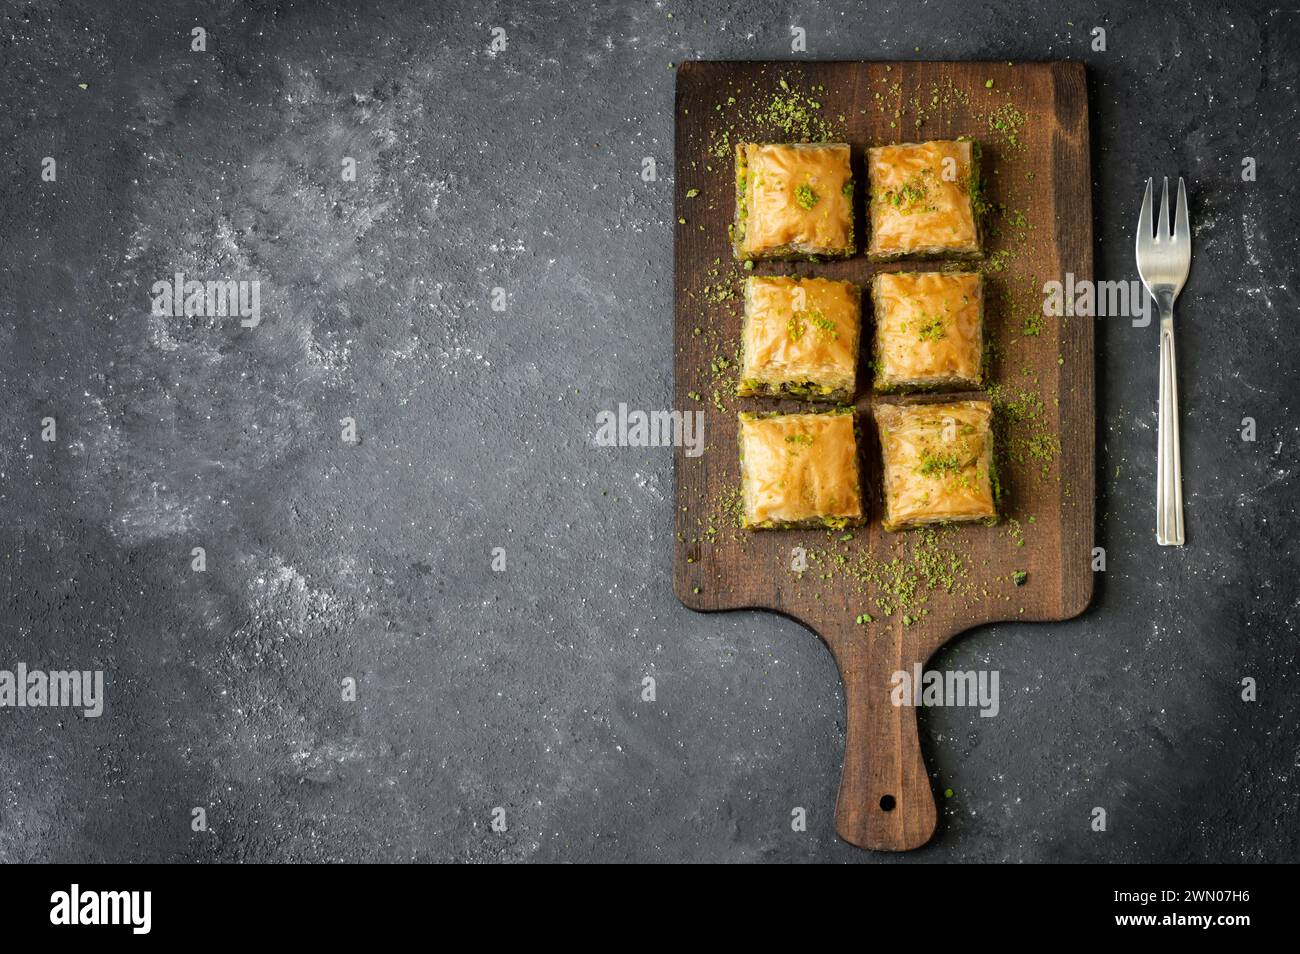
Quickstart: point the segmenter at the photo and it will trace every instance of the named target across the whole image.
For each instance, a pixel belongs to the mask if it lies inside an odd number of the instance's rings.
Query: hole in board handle
[[[888,812],[893,810],[896,805],[895,797],[889,794],[885,794],[880,799],[880,808],[884,811]]]

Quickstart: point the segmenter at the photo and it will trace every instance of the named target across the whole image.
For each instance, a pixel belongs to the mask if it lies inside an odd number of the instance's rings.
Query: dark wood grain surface
[[[1083,65],[1070,63],[817,63],[687,62],[679,67],[676,96],[675,201],[674,407],[705,412],[706,450],[696,458],[678,448],[675,455],[676,533],[673,588],[686,606],[703,611],[755,608],[779,611],[807,625],[825,640],[841,671],[847,706],[846,751],[835,819],[840,837],[866,848],[903,851],[927,842],[938,816],[911,707],[890,704],[891,675],[925,661],[950,638],[978,624],[1006,620],[1062,620],[1081,613],[1091,598],[1094,513],[1094,368],[1092,319],[1082,317],[1031,319],[1045,281],[1092,280],[1092,234],[1087,100]],[[860,255],[837,262],[758,263],[751,273],[732,260],[726,227],[733,216],[733,162],[724,149],[738,141],[797,140],[772,122],[772,97],[815,101],[814,116],[854,149],[858,247],[866,243],[864,149],[870,145],[970,136],[981,141],[992,232],[985,264],[991,381],[1013,413],[1002,472],[1002,521],[996,526],[947,527],[925,543],[918,534],[889,534],[880,527],[880,467],[869,395],[859,396],[864,488],[872,520],[848,539],[822,531],[744,532],[735,525],[734,507],[738,481],[735,414],[742,410],[798,410],[806,404],[730,396],[741,325],[741,283],[747,274],[815,275],[866,283],[875,271],[923,267],[917,263],[873,265]],[[916,566],[923,546],[960,560],[954,586],[922,586],[910,606],[884,615],[875,576],[854,567]],[[797,574],[791,569],[795,546],[810,554],[809,570]],[[868,296],[864,296],[864,354],[872,327]],[[1020,587],[1011,578],[1017,569],[1028,574]]]

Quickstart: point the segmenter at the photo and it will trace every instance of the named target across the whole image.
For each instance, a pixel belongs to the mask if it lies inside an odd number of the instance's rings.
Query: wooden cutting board
[[[767,609],[792,617],[822,636],[838,664],[847,704],[846,747],[836,813],[837,832],[851,844],[879,850],[907,850],[925,844],[937,826],[936,806],[919,741],[915,709],[890,703],[893,674],[925,663],[948,639],[979,624],[1007,620],[1060,621],[1081,613],[1091,599],[1094,520],[1094,367],[1092,318],[1041,316],[1045,282],[1093,279],[1088,117],[1084,67],[1076,63],[870,62],[688,62],[680,65],[676,85],[675,206],[674,408],[704,411],[705,451],[697,457],[675,450],[676,534],[674,589],[684,604],[695,610]],[[856,232],[860,249],[866,242],[864,151],[870,145],[962,137],[980,140],[992,234],[985,263],[990,371],[998,413],[1003,497],[1001,523],[893,535],[882,531],[879,450],[868,396],[859,398],[864,493],[871,509],[871,524],[848,534],[819,531],[742,531],[736,524],[739,478],[735,417],[740,410],[799,410],[801,403],[733,396],[742,313],[741,287],[748,274],[822,276],[864,283],[877,271],[921,265],[872,265],[862,256],[836,262],[757,263],[751,272],[732,260],[727,228],[734,214],[732,149],[736,142],[830,138],[851,143],[858,190]],[[872,323],[864,294],[864,369]]]

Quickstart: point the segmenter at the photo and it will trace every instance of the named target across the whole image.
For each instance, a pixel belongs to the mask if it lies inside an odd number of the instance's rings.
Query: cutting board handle
[[[895,673],[901,670],[912,676],[915,660],[902,651],[906,641],[900,623],[878,629],[857,627],[851,638],[839,641],[839,645],[852,647],[841,651],[839,663],[847,707],[846,746],[836,810],[836,826],[839,836],[853,845],[873,850],[898,851],[915,849],[929,841],[937,826],[937,812],[920,745],[915,706],[893,704],[890,697]]]

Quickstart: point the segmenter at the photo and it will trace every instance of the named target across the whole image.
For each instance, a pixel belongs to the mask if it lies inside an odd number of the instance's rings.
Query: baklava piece
[[[743,143],[736,145],[736,213],[733,228],[734,257],[741,260],[853,255],[855,251],[853,228],[853,186],[849,145],[841,143],[815,144],[771,144]]]
[[[852,408],[816,413],[776,415],[739,414],[739,429],[743,506],[742,526],[749,529],[838,528],[861,525],[864,520],[858,461],[857,438]]]
[[[827,279],[754,276],[745,282],[745,302],[741,367],[737,393],[744,396],[761,395],[797,397],[815,401],[849,402],[854,396],[860,327],[860,289],[854,283]]]
[[[979,211],[981,207],[977,144],[966,140],[884,146],[868,149],[871,235],[867,253],[872,261],[886,261],[909,257],[978,258],[982,253]]]
[[[876,274],[871,287],[875,326],[873,389],[880,393],[914,390],[978,389],[982,384],[983,332],[983,279],[979,273],[955,272],[901,272]]]
[[[993,468],[992,406],[988,401],[975,400],[945,403],[901,405],[878,404],[873,409],[882,448],[884,495],[883,527],[893,532],[934,523],[982,521],[992,523],[997,521]]]

